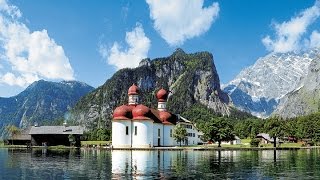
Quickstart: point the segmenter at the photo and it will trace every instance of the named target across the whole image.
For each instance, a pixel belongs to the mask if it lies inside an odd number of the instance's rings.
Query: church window
[[[130,127],[126,126],[126,135],[130,134],[129,133],[129,128]]]
[[[137,135],[137,126],[135,126],[135,135]]]

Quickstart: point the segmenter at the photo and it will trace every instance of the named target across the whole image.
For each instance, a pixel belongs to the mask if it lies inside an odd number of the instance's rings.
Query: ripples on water
[[[89,150],[60,150],[56,151],[44,150],[24,150],[0,149],[0,179],[103,179],[207,179],[320,179],[320,149],[311,149],[284,151],[284,150],[274,152],[273,150],[259,151],[156,151],[119,151],[97,150],[93,149]]]

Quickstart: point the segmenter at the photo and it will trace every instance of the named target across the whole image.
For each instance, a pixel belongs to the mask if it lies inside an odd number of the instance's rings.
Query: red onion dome
[[[138,95],[139,93],[139,87],[134,84],[128,89],[128,95]]]
[[[134,107],[132,111],[133,119],[140,120],[151,119],[148,116],[150,110],[149,108],[145,106],[140,104],[141,105],[137,105],[135,108]]]
[[[161,120],[163,124],[172,124],[170,121],[171,117],[172,117],[171,113],[164,111],[160,111],[159,115]]]
[[[120,120],[126,120],[131,118],[128,117],[131,110],[128,106],[124,105],[117,107],[114,111],[113,115],[113,119]]]
[[[167,101],[168,96],[168,92],[164,89],[162,88],[157,92],[156,97],[158,100],[158,101],[163,102]]]

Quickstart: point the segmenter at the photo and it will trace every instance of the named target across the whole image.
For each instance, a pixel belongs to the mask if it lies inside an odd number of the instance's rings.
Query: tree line
[[[204,133],[204,141],[210,140],[211,141],[218,142],[220,147],[221,141],[228,141],[233,140],[236,135],[241,139],[250,138],[254,140],[257,134],[262,133],[268,133],[270,137],[274,139],[274,143],[276,143],[276,138],[284,139],[282,138],[290,139],[295,141],[300,140],[304,141],[312,145],[316,144],[320,144],[320,112],[314,113],[309,115],[286,119],[277,116],[273,116],[267,119],[262,119],[252,116],[248,115],[240,116],[222,116],[218,114],[213,113],[205,107],[198,105],[183,113],[182,115],[193,121],[196,125],[198,129]]]

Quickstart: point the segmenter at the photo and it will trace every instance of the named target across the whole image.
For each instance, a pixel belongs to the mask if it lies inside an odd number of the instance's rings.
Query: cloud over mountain
[[[314,30],[309,39],[303,36],[306,35],[308,27],[314,23],[318,19],[320,15],[320,1],[317,0],[313,6],[304,10],[297,15],[293,17],[288,21],[280,23],[273,23],[273,28],[275,31],[275,37],[273,38],[268,35],[263,38],[262,41],[266,48],[270,51],[283,53],[308,48],[314,46],[318,44],[319,46],[319,33]]]
[[[74,80],[74,72],[71,66],[68,58],[65,54],[63,48],[54,41],[48,34],[47,30],[35,31],[32,32],[21,20],[22,14],[17,6],[11,5],[4,0],[0,0],[0,64],[3,68],[0,69],[0,83],[4,84],[22,86],[20,87],[25,87],[35,81],[41,79],[56,80],[60,79],[67,80]]]
[[[204,0],[173,0],[175,1],[167,0],[160,1],[156,0],[146,0],[149,6],[151,19],[154,21],[154,28],[159,32],[161,36],[168,44],[172,46],[179,45],[183,44],[185,40],[195,37],[199,36],[204,33],[208,31],[212,24],[218,16],[220,8],[218,3],[213,3],[208,7],[204,7]]]
[[[113,65],[118,69],[125,68],[133,68],[138,66],[140,61],[144,58],[146,58],[151,44],[151,42],[147,36],[146,38],[143,28],[141,24],[137,23],[135,28],[131,31],[126,33],[125,41],[126,41],[128,48],[123,48],[118,42],[114,42],[113,47],[109,48],[104,45],[100,45],[99,50],[102,57],[106,58],[108,64]]]

